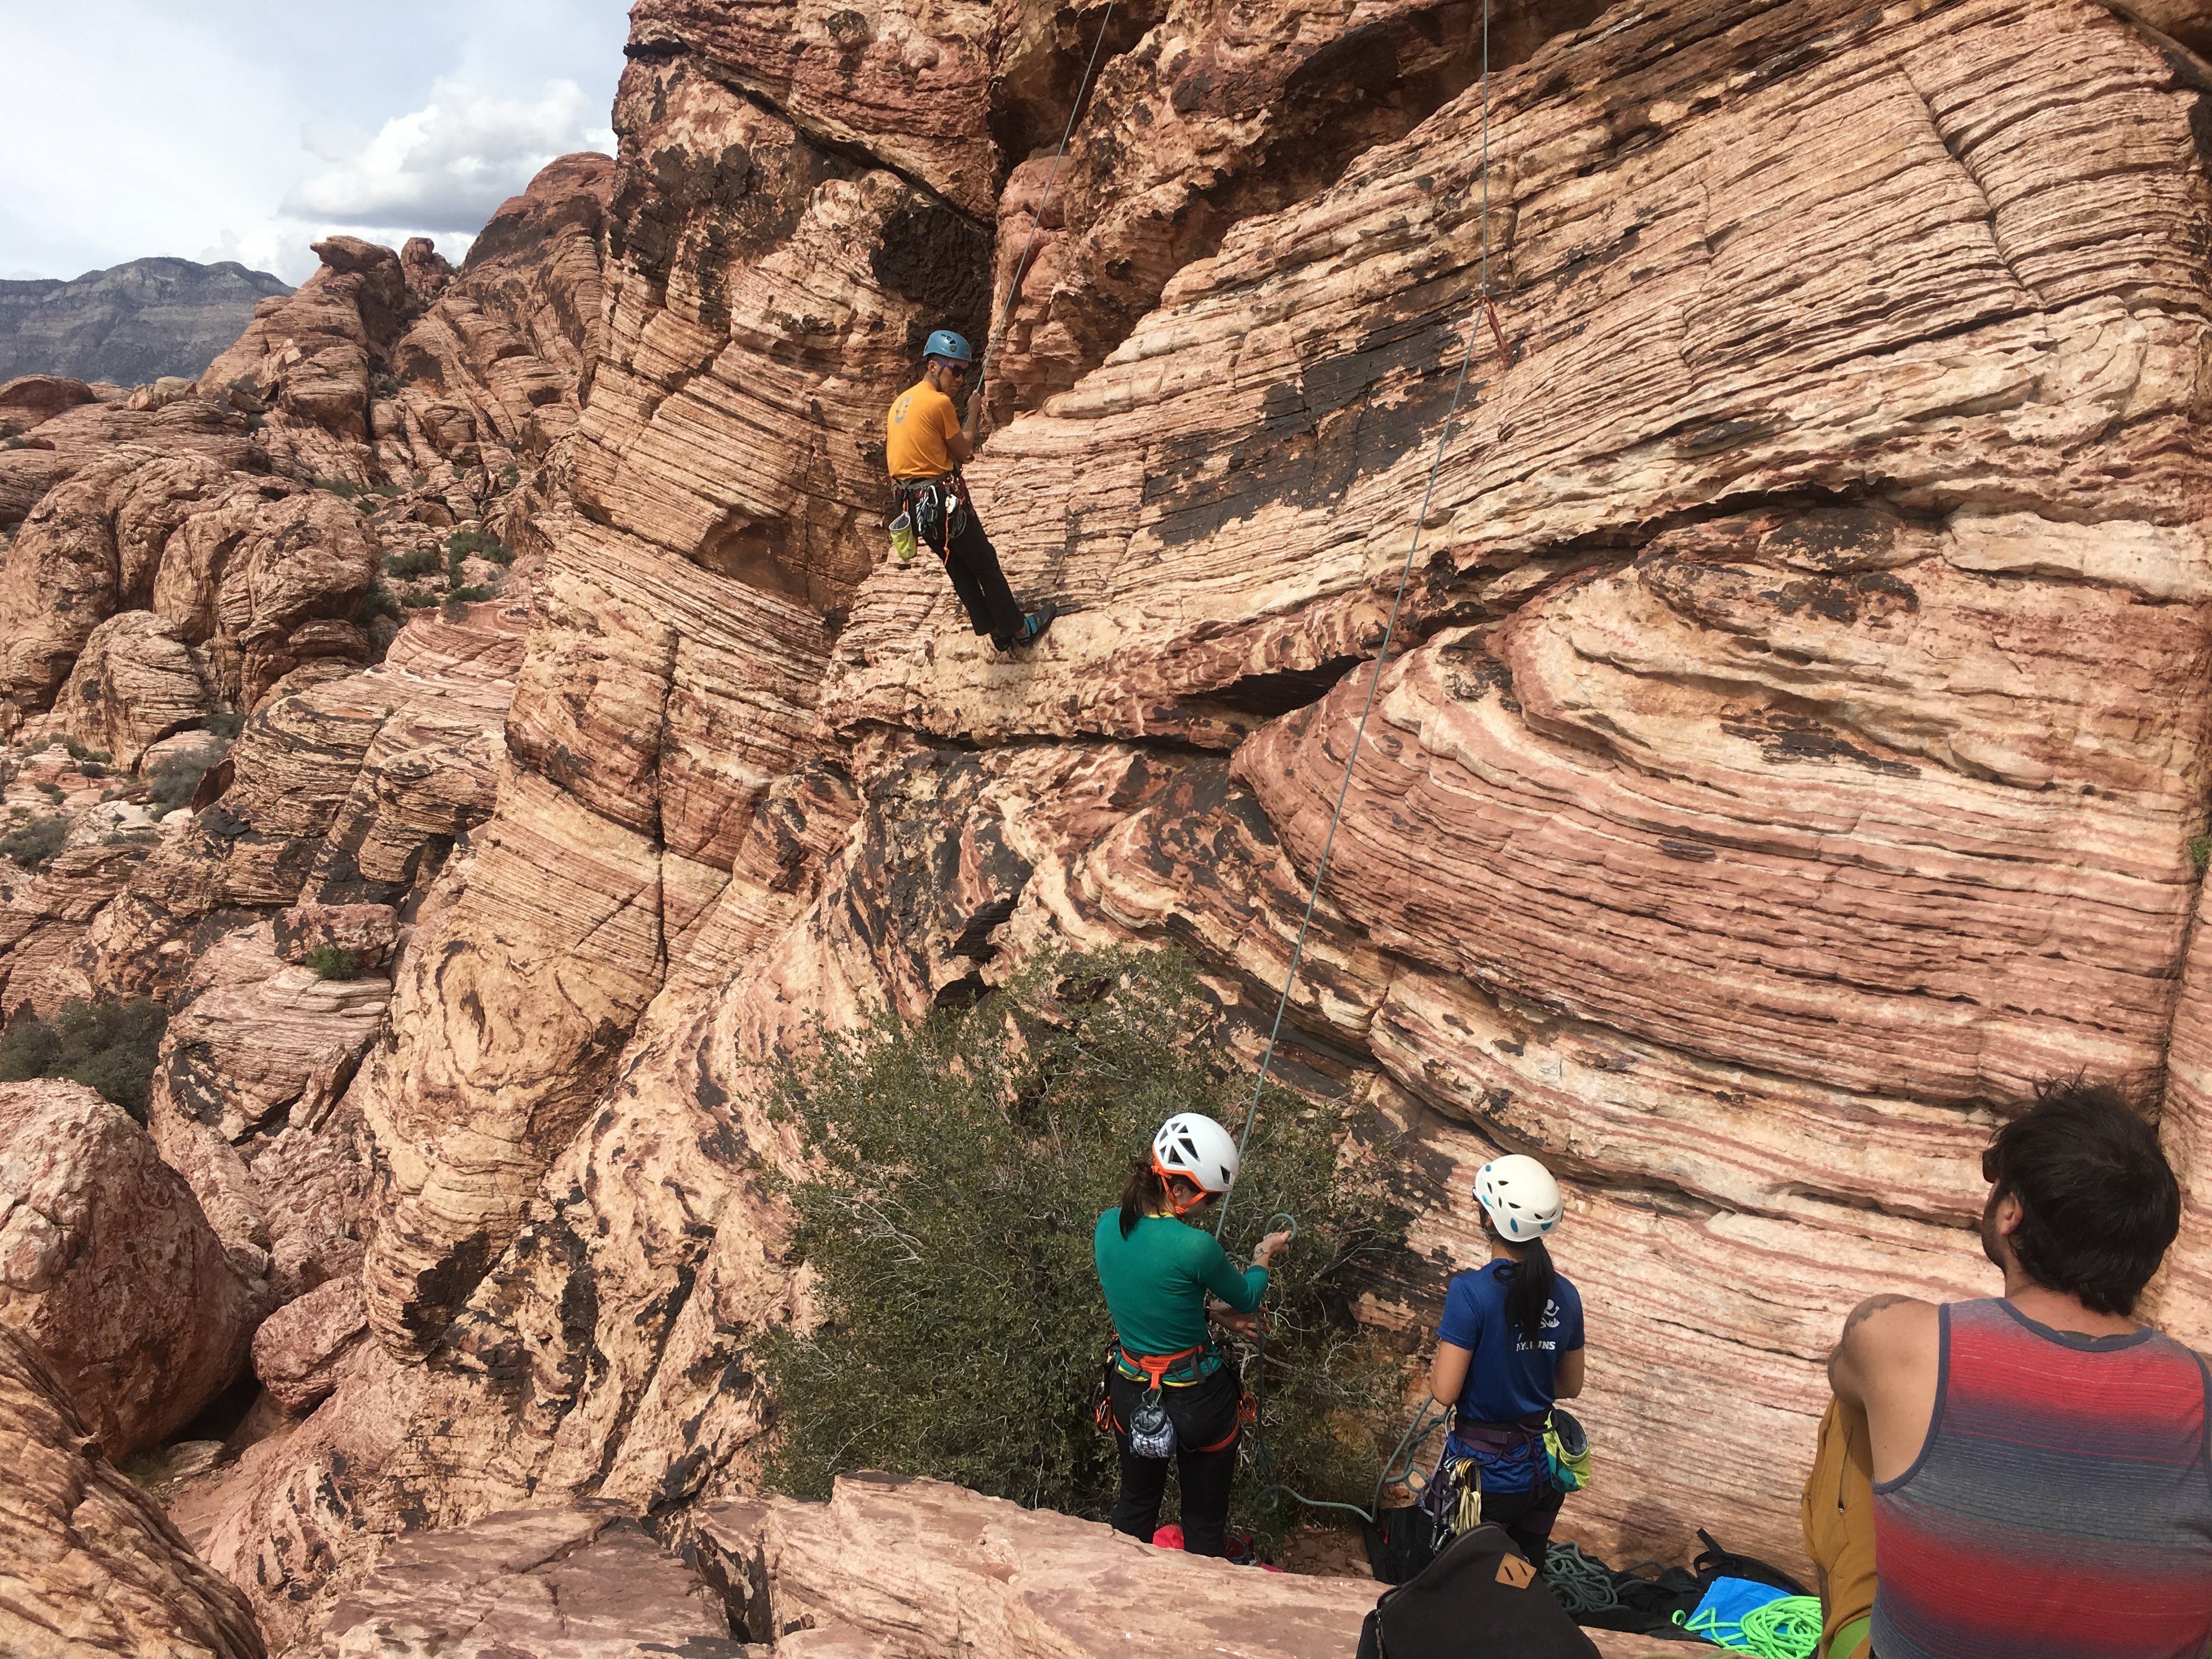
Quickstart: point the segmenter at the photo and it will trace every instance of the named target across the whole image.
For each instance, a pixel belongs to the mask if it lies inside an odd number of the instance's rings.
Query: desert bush
[[[160,761],[146,776],[145,782],[154,817],[157,818],[189,804],[205,773],[222,758],[240,726],[241,716],[209,716],[208,728],[218,741]],[[218,728],[217,721],[231,726],[228,732]]]
[[[40,815],[20,823],[0,836],[0,855],[33,871],[42,871],[61,850],[69,833],[69,818],[61,815]]]
[[[73,738],[64,736],[61,740],[65,750],[73,759],[82,762],[88,760],[105,763],[112,758],[109,750],[89,746]]]
[[[401,607],[389,588],[380,582],[374,585],[360,606],[356,620],[364,625],[380,617],[400,617]]]
[[[246,717],[240,713],[230,712],[212,714],[205,718],[204,727],[210,732],[228,743],[235,740],[242,732]]]
[[[440,604],[440,597],[416,586],[411,586],[403,591],[398,597],[400,605],[407,610],[417,610],[431,608]]]
[[[167,1020],[167,1009],[149,998],[91,1002],[72,998],[64,1003],[51,1023],[22,1011],[0,1036],[0,1081],[21,1081],[40,1078],[64,1079],[89,1086],[143,1124],[146,1120],[151,1079]]]
[[[811,1173],[779,1183],[796,1216],[795,1254],[815,1269],[820,1324],[810,1335],[771,1331],[754,1350],[777,1407],[770,1480],[781,1490],[820,1496],[836,1474],[868,1468],[945,1479],[1020,1502],[1102,1517],[1118,1486],[1118,1455],[1086,1409],[1112,1330],[1093,1267],[1092,1231],[1161,1121],[1179,1110],[1204,1110],[1237,1132],[1250,1091],[1250,1076],[1212,1064],[1214,1013],[1188,963],[1176,957],[1120,951],[1042,959],[975,1006],[908,1024],[887,1016],[853,1034],[821,1033],[814,1054],[768,1068],[772,1112],[799,1127],[813,1156]],[[1376,1474],[1376,1437],[1399,1413],[1387,1357],[1351,1320],[1347,1272],[1360,1258],[1395,1246],[1384,1194],[1358,1160],[1339,1169],[1346,1115],[1276,1087],[1264,1098],[1224,1237],[1232,1252],[1248,1252],[1278,1210],[1297,1214],[1304,1230],[1269,1285],[1268,1434],[1283,1479],[1310,1495],[1366,1502]],[[1293,1518],[1285,1511],[1254,1516],[1255,1449],[1249,1436],[1237,1499],[1245,1518],[1273,1533]],[[1249,1349],[1242,1352],[1248,1390],[1255,1380]]]
[[[514,557],[513,552],[495,538],[481,531],[454,531],[447,538],[445,544],[448,569],[453,580],[459,580],[464,560],[470,556],[477,556],[501,565],[512,564]]]
[[[387,556],[384,562],[385,568],[389,574],[404,579],[417,578],[439,570],[445,564],[439,553],[432,548],[414,548],[403,552]]]
[[[360,976],[360,963],[356,954],[350,951],[330,945],[320,945],[309,951],[304,963],[320,979],[329,981],[349,981]]]
[[[311,487],[325,490],[344,501],[351,501],[361,493],[358,486],[342,477],[328,477],[318,476],[310,479]]]

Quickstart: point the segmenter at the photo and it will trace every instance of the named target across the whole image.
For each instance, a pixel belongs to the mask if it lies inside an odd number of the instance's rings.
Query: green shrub
[[[398,397],[402,388],[400,381],[391,374],[376,376],[374,382],[374,395],[380,398],[389,399]]]
[[[463,561],[471,556],[484,558],[496,563],[512,563],[513,555],[499,540],[479,531],[454,531],[447,537],[445,545],[449,570],[458,578]]]
[[[2198,835],[2190,838],[2187,843],[2187,853],[2196,872],[2203,877],[2212,866],[2212,836]]]
[[[213,714],[206,717],[204,724],[206,730],[226,742],[234,741],[242,732],[246,717],[241,713],[231,712]]]
[[[204,776],[222,757],[229,746],[228,734],[216,732],[220,741],[183,754],[162,759],[147,775],[146,783],[151,807],[156,818],[188,805]],[[226,717],[210,716],[210,731],[214,720]]]
[[[245,423],[245,430],[250,434],[260,433],[265,427],[265,416],[259,411],[251,411],[246,414]]]
[[[512,489],[519,485],[520,479],[520,469],[516,463],[511,461],[503,468],[501,477],[506,487]]]
[[[64,736],[61,740],[66,751],[75,759],[80,762],[88,760],[104,763],[112,758],[110,751],[88,746],[72,738]]]
[[[311,487],[325,490],[345,501],[352,501],[360,492],[359,487],[342,477],[327,477],[317,476],[310,479]]]
[[[89,1003],[77,998],[64,1001],[51,1024],[21,1012],[0,1036],[0,1081],[21,1081],[41,1078],[64,1079],[89,1086],[143,1124],[146,1120],[151,1079],[167,1020],[167,1011],[160,1002],[139,997]]]
[[[0,449],[13,450],[19,450],[27,447],[25,440],[18,434],[10,434],[3,440],[0,440]]]
[[[107,776],[107,767],[101,761],[86,760],[79,763],[78,769],[82,775],[93,780]]]
[[[380,582],[373,585],[369,592],[362,603],[356,620],[365,624],[380,617],[399,617],[402,609],[389,588]]]
[[[1120,951],[1043,959],[965,1012],[940,1011],[914,1024],[885,1017],[854,1034],[822,1034],[818,1054],[769,1069],[772,1114],[797,1125],[815,1157],[811,1174],[779,1183],[796,1213],[793,1254],[815,1269],[821,1325],[809,1336],[773,1330],[753,1350],[777,1407],[769,1484],[803,1496],[821,1496],[836,1474],[869,1468],[945,1479],[1020,1502],[1098,1517],[1109,1509],[1118,1484],[1118,1455],[1085,1409],[1112,1330],[1093,1268],[1092,1231],[1162,1121],[1181,1109],[1203,1110],[1237,1132],[1250,1091],[1249,1074],[1209,1069],[1214,1016],[1188,963],[1175,957]],[[1376,1435],[1395,1424],[1399,1397],[1382,1346],[1351,1321],[1347,1269],[1392,1242],[1380,1184],[1337,1163],[1346,1115],[1276,1088],[1264,1099],[1224,1236],[1232,1252],[1249,1252],[1275,1211],[1296,1213],[1304,1230],[1269,1287],[1267,1437],[1283,1479],[1310,1496],[1367,1502],[1379,1459]],[[1295,1517],[1285,1511],[1254,1516],[1255,1449],[1249,1437],[1237,1497],[1243,1517],[1276,1534]]]
[[[446,613],[450,617],[458,617],[465,605],[493,597],[494,590],[489,586],[480,585],[471,585],[451,590],[445,597]]]
[[[61,850],[69,833],[69,819],[62,815],[45,815],[29,818],[0,835],[0,855],[33,871],[42,871]]]
[[[386,556],[384,562],[386,571],[391,575],[404,579],[417,578],[441,569],[445,562],[435,550],[428,548],[416,548]]]
[[[65,793],[59,785],[50,782],[43,782],[35,787],[52,801],[59,805],[65,798]]]
[[[307,954],[304,963],[320,979],[329,981],[349,981],[360,976],[360,963],[355,952],[330,945],[317,946]]]
[[[399,594],[399,604],[407,610],[419,610],[434,607],[440,603],[439,596],[411,585]]]

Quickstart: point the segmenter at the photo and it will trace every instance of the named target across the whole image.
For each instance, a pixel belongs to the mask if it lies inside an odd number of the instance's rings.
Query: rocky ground
[[[2191,1200],[2154,1316],[2212,1342],[2212,994],[2195,928],[2212,784],[2205,419],[2207,18],[2067,0],[1938,0],[1875,14],[1824,0],[1501,9],[1486,108],[1463,5],[1122,6],[1018,295],[1014,266],[1103,10],[641,2],[615,114],[621,155],[559,161],[489,224],[464,269],[342,238],[196,382],[0,386],[2,1039],[82,1005],[159,1005],[143,1123],[68,1080],[0,1085],[0,1321],[28,1342],[21,1411],[55,1474],[8,1522],[46,1538],[85,1502],[128,1506],[86,1563],[176,1605],[176,1651],[244,1652],[232,1584],[271,1652],[606,1652],[605,1631],[686,1651],[1088,1653],[1134,1639],[1091,1584],[1124,1577],[1239,1652],[1344,1651],[1373,1585],[1212,1567],[942,1488],[848,1483],[826,1509],[760,1498],[752,1478],[771,1417],[747,1345],[807,1305],[764,1175],[799,1157],[751,1066],[831,1023],[967,998],[1054,945],[1175,941],[1194,953],[1244,1054],[1256,1058],[1371,682],[1376,702],[1292,998],[1281,1067],[1297,1087],[1352,1103],[1409,1218],[1410,1247],[1365,1285],[1360,1315],[1415,1356],[1449,1272],[1481,1258],[1471,1170],[1501,1146],[1537,1151],[1569,1179],[1556,1255],[1589,1305],[1595,1486],[1562,1530],[1616,1559],[1686,1555],[1696,1528],[1787,1563],[1833,1332],[1869,1291],[1986,1294],[1975,1154],[2034,1079],[2084,1069],[2154,1104]],[[1068,607],[1042,647],[1012,659],[971,634],[939,572],[884,562],[879,421],[927,330],[1008,314],[975,495],[1017,589]],[[164,1274],[119,1304],[109,1262],[153,1250]],[[1416,528],[1422,538],[1387,665],[1373,665]],[[1505,349],[1474,321],[1486,260]],[[125,1504],[122,1458],[167,1507]],[[129,1610],[92,1650],[132,1651]],[[27,1607],[75,1594],[45,1569]]]

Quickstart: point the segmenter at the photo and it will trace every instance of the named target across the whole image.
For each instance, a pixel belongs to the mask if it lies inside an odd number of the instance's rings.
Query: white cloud
[[[0,153],[19,159],[0,195],[0,270],[65,277],[149,254],[238,261],[297,283],[316,269],[308,242],[340,231],[391,243],[428,234],[457,262],[486,216],[547,158],[577,149],[611,149],[608,114],[623,58],[628,0],[233,0],[184,6],[173,0],[100,0],[100,4],[0,0]]]
[[[502,201],[520,191],[537,170],[558,155],[584,149],[611,150],[615,138],[604,113],[573,80],[550,80],[536,99],[500,98],[459,81],[441,77],[424,106],[390,119],[354,155],[299,184],[282,204],[288,217],[359,230],[410,226],[472,236]]]

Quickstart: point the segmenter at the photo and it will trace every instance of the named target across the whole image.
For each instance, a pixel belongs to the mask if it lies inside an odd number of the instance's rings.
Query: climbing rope
[[[1451,402],[1428,476],[1421,505],[1344,771],[1252,1095],[1237,1142],[1239,1174],[1299,967],[1369,719],[1389,652],[1443,459],[1452,434],[1470,368],[1479,329],[1472,318]],[[1508,355],[1491,296],[1489,202],[1490,0],[1484,0],[1481,85],[1481,259],[1478,318],[1486,316],[1500,354]],[[1234,1177],[1219,1206],[1214,1231],[1220,1237],[1235,1189]]]
[[[1075,125],[1085,106],[1085,101],[1110,22],[1115,0],[1109,0],[1101,21],[1099,31],[1077,93],[1021,255],[1015,268],[1005,306],[988,337],[971,395],[980,394],[997,343],[1013,313],[1020,295],[1023,278],[1048,204],[1053,185]]]
[[[1622,1606],[1611,1571],[1599,1559],[1587,1555],[1574,1543],[1563,1541],[1551,1543],[1545,1555],[1542,1575],[1565,1611],[1576,1616],[1613,1610]]]
[[[1819,1599],[1808,1596],[1784,1596],[1746,1613],[1739,1620],[1723,1620],[1709,1609],[1701,1610],[1686,1620],[1678,1613],[1674,1621],[1688,1632],[1703,1637],[1719,1646],[1756,1656],[1758,1659],[1815,1659],[1824,1625]]]

